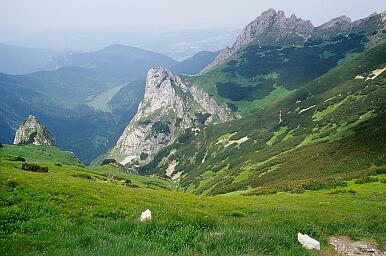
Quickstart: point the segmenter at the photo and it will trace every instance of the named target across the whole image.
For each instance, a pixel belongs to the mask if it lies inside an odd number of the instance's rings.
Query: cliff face
[[[40,124],[35,116],[29,115],[27,119],[22,122],[16,133],[14,140],[14,144],[31,144],[38,145],[55,146],[56,144],[55,139],[48,129],[44,125]]]
[[[135,163],[144,163],[148,162],[163,148],[174,142],[176,138],[188,128],[196,127],[213,122],[222,122],[229,119],[230,111],[225,107],[219,105],[205,93],[196,87],[185,84],[180,78],[164,68],[155,68],[148,71],[144,100],[139,106],[137,114],[126,128],[115,146],[107,156],[109,158],[114,158],[122,164]]]
[[[270,44],[268,45],[295,44],[302,42],[307,38],[314,28],[311,22],[300,19],[293,15],[287,19],[283,11],[277,11],[270,9],[263,13],[253,21],[247,25],[231,47],[228,47],[223,50],[212,63],[207,66],[202,72],[205,72],[222,63],[228,58],[241,48],[256,40],[260,45]]]
[[[279,46],[298,46],[303,44],[308,38],[327,38],[336,36],[340,34],[350,33],[351,30],[367,31],[371,30],[376,26],[379,32],[383,31],[379,27],[385,28],[386,20],[386,16],[385,12],[379,14],[375,14],[363,19],[354,21],[344,15],[333,19],[318,27],[314,27],[311,22],[300,19],[293,15],[287,18],[283,11],[277,11],[270,9],[263,13],[253,21],[247,25],[231,47],[227,47],[221,51],[214,61],[202,70],[201,73],[204,73],[223,63],[237,51],[251,43],[254,42],[260,45]]]

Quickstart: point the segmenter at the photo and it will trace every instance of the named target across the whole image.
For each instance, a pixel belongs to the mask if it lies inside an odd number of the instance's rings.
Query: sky
[[[319,25],[337,16],[346,15],[354,19],[364,18],[375,12],[381,12],[386,10],[386,1],[382,0],[0,0],[0,42],[10,41],[31,36],[45,31],[76,30],[109,30],[130,29],[140,31],[145,31],[154,29],[167,31],[201,28],[229,28],[240,29],[261,14],[265,9],[272,8],[285,11],[287,16],[293,13],[306,20],[310,20],[315,25]]]
[[[374,12],[386,11],[386,1],[380,0],[259,0],[0,0],[0,30],[10,29],[35,31],[50,28],[75,28],[82,27],[86,28],[109,27],[144,27],[153,26],[182,28],[187,27],[241,27],[256,17],[264,10],[270,8],[284,10],[289,15],[294,13],[299,17],[311,20],[316,26],[332,18],[343,14],[356,19],[365,17]]]

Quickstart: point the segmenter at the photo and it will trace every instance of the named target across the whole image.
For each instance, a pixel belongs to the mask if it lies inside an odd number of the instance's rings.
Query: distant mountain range
[[[37,116],[55,135],[58,145],[64,149],[74,151],[86,164],[108,149],[117,138],[136,112],[138,105],[144,94],[144,78],[149,68],[156,66],[164,66],[169,67],[178,63],[167,56],[137,48],[119,45],[114,45],[95,52],[85,53],[70,53],[54,58],[50,58],[51,63],[55,63],[57,70],[45,71],[40,71],[22,75],[0,74],[0,102],[1,108],[0,127],[1,131],[0,140],[4,143],[11,143],[15,132],[21,121],[31,114]],[[23,51],[17,54],[16,48],[12,58],[23,55]],[[25,62],[33,63],[27,59],[32,55],[25,54]],[[39,65],[33,67],[38,70]]]
[[[13,46],[0,43],[0,73],[15,74],[23,74],[30,73],[43,70],[52,70],[56,68],[54,61],[55,58],[65,53],[64,51],[29,48],[25,47]]]

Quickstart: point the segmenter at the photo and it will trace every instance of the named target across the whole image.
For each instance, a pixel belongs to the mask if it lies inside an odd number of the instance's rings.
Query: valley
[[[316,26],[310,21],[269,8],[246,25],[231,45],[217,51],[198,51],[180,62],[160,53],[120,44],[113,44],[94,51],[53,51],[0,44],[0,53],[5,57],[0,66],[0,88],[0,255],[349,255],[386,255],[386,11],[355,20],[342,15]],[[190,44],[206,45],[206,41],[196,42],[193,34]],[[174,55],[183,54],[178,51],[181,45],[177,44]],[[24,55],[26,63],[17,64]],[[230,36],[225,34],[214,41]]]

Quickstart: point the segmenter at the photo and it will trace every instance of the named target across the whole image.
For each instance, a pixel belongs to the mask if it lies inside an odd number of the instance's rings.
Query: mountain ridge
[[[377,15],[385,17],[385,12],[354,21],[344,15],[333,19],[315,28],[309,20],[306,21],[293,14],[287,18],[285,15],[284,11],[277,11],[271,8],[265,11],[253,21],[246,26],[231,47],[227,47],[221,51],[217,58],[200,72],[201,74],[210,71],[218,65],[223,63],[239,50],[253,42],[262,46],[266,45],[291,46],[289,45],[296,46],[306,41],[310,38],[319,37],[324,34],[325,39],[335,34],[343,33],[365,21]],[[385,29],[386,22],[383,17],[383,24]]]

